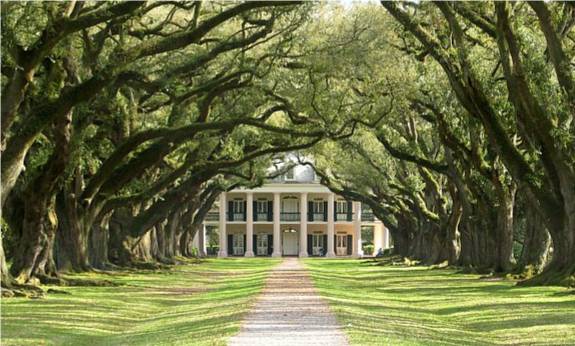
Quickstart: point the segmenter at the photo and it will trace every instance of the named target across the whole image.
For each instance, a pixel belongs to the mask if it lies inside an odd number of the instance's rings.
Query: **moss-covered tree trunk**
[[[539,273],[545,266],[548,260],[551,243],[551,239],[541,216],[537,211],[530,207],[528,207],[526,215],[526,226],[522,252],[518,265],[518,270],[523,271],[530,267],[534,274]]]

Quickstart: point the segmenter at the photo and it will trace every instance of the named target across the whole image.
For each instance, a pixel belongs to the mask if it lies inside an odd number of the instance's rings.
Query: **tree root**
[[[1,287],[1,295],[3,298],[22,297],[36,299],[45,297],[46,292],[38,286],[22,284],[13,283],[10,288]]]
[[[555,270],[547,268],[540,274],[528,279],[520,281],[516,285],[524,287],[539,286],[554,286],[575,287],[575,268],[568,268],[564,270]]]

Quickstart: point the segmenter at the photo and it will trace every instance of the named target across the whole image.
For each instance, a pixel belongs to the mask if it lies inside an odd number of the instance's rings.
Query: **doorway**
[[[347,255],[347,250],[348,244],[347,240],[347,235],[343,234],[344,235],[337,235],[336,238],[336,255],[341,256]]]
[[[256,240],[257,247],[256,254],[260,256],[263,256],[268,255],[268,235],[266,234],[258,234]]]
[[[282,250],[283,255],[287,256],[296,255],[298,254],[298,234],[295,232],[291,232],[291,230],[289,231],[284,231],[283,235]]]
[[[234,234],[233,237],[233,255],[239,256],[244,255],[244,237],[246,237],[242,234]]]
[[[324,252],[324,245],[325,247],[324,240],[324,235],[322,234],[313,234],[312,237],[312,255],[315,256],[323,256]]]

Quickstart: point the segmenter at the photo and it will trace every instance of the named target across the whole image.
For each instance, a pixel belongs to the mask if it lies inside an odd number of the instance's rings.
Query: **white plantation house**
[[[219,232],[219,257],[236,256],[270,256],[274,257],[287,256],[324,256],[328,257],[343,256],[361,257],[372,253],[362,253],[362,230],[372,229],[373,239],[363,239],[373,244],[373,253],[391,247],[389,233],[381,221],[374,217],[373,213],[358,202],[353,202],[336,195],[317,181],[312,167],[304,165],[296,165],[286,173],[260,187],[252,189],[237,189],[221,194],[219,201],[208,214],[204,223],[203,231],[196,235],[195,242],[203,255],[206,250],[206,227],[217,227]]]

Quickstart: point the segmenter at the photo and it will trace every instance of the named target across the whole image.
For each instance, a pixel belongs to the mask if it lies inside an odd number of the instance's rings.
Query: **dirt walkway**
[[[229,345],[233,346],[242,345],[328,345],[333,346],[348,345],[346,337],[340,329],[334,316],[314,288],[309,275],[297,258],[285,258],[282,263],[275,268],[267,280],[266,285],[255,306],[245,319],[240,333],[230,339]]]

